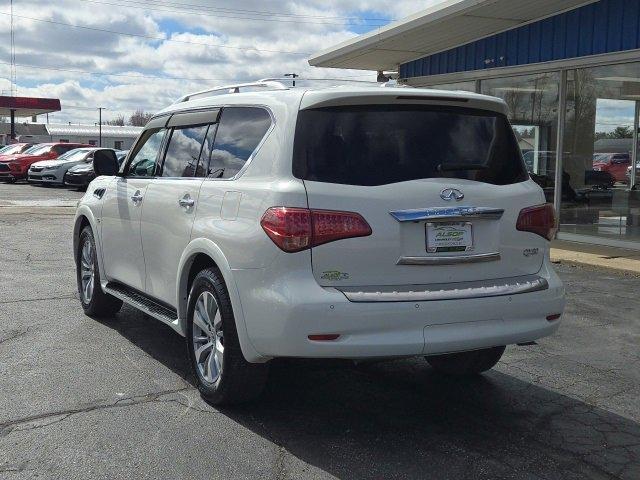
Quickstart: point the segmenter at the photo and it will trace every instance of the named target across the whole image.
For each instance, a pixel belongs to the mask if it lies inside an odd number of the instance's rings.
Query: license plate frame
[[[425,225],[425,244],[427,253],[445,253],[468,252],[473,251],[475,247],[474,235],[474,231],[472,222],[459,222],[427,222]],[[438,238],[437,233],[454,233],[458,232],[462,235],[443,235]]]

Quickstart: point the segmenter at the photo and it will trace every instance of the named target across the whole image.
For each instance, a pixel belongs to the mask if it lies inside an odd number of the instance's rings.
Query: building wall
[[[399,70],[400,78],[407,78],[532,64],[536,63],[632,50],[640,48],[640,0],[601,0],[591,4],[454,48],[449,50],[400,65]]]
[[[59,135],[36,135],[32,136],[22,135],[18,139],[19,141],[39,143],[52,142],[57,142],[62,140],[74,143],[80,143],[91,144],[93,141],[97,147],[98,143],[98,136]],[[110,137],[102,135],[102,146],[106,148],[117,148],[117,142],[121,142],[121,149],[126,150],[130,149],[137,137]]]

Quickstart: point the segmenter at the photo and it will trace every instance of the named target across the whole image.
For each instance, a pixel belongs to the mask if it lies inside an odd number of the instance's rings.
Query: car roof
[[[402,103],[413,103],[429,101],[429,103],[454,105],[485,109],[506,114],[506,105],[503,99],[470,92],[404,87],[384,87],[374,84],[365,86],[350,86],[346,85],[325,87],[302,87],[271,89],[233,93],[213,91],[210,96],[205,96],[207,91],[190,95],[199,97],[194,99],[180,100],[157,113],[156,117],[187,110],[201,109],[209,107],[230,106],[236,105],[271,106],[286,104],[290,107],[294,107],[302,109],[337,104],[348,104],[359,98],[358,103],[366,104],[369,99],[373,104],[397,99]]]

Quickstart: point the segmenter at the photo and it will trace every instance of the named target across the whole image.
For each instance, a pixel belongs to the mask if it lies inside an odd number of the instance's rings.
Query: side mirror
[[[103,149],[94,151],[93,165],[96,176],[103,176],[101,175],[110,176],[117,175],[119,169],[119,165],[114,151],[112,150]]]

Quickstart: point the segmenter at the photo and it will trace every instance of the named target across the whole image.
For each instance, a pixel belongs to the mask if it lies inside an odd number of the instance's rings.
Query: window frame
[[[187,180],[191,179],[196,180],[198,179],[203,180],[208,176],[178,177],[163,177],[162,174],[168,149],[173,133],[176,128],[187,128],[207,125],[207,129],[200,148],[200,157],[203,155],[204,143],[211,127],[215,125],[217,133],[217,126],[219,122],[222,108],[217,106],[210,107],[176,111],[169,114],[165,125],[166,133],[161,149],[160,156],[156,163],[155,179],[170,179],[174,180],[179,179]],[[208,171],[211,151],[209,151],[208,156],[203,163]],[[213,118],[207,118],[208,116],[213,114]]]
[[[240,178],[247,169],[252,161],[258,153],[276,126],[276,119],[272,111],[268,106],[260,104],[226,104],[219,107],[220,111],[216,125],[216,130],[209,154],[207,165],[207,175],[204,180],[211,181],[234,181]],[[259,108],[265,110],[270,118],[271,122],[269,127],[256,147],[247,159],[242,167],[234,176],[226,178],[218,178],[210,177],[208,173],[211,167],[211,154],[217,138],[218,130],[223,113],[226,108]]]
[[[149,128],[145,128],[141,133],[123,163],[124,167],[123,167],[121,176],[125,178],[142,179],[152,179],[157,178],[158,172],[158,163],[159,157],[162,153],[164,151],[169,130],[166,126],[166,122],[163,124],[150,126]],[[131,175],[129,170],[133,159],[143,145],[142,140],[147,132],[156,129],[159,131],[164,131],[163,137],[161,141],[160,147],[156,155],[154,174],[151,176],[145,176]],[[145,142],[148,140],[148,137]]]
[[[161,179],[173,179],[194,180],[207,178],[204,176],[192,176],[188,177],[182,176],[163,176],[164,167],[169,146],[175,130],[178,129],[185,129],[206,126],[207,128],[200,147],[198,159],[198,164],[203,153],[204,145],[206,138],[211,127],[217,125],[217,121],[216,123],[205,123],[189,125],[178,125],[170,127],[167,127],[167,134],[163,146],[160,160],[157,164],[156,173],[156,178]],[[207,171],[208,171],[209,158],[206,159]]]

